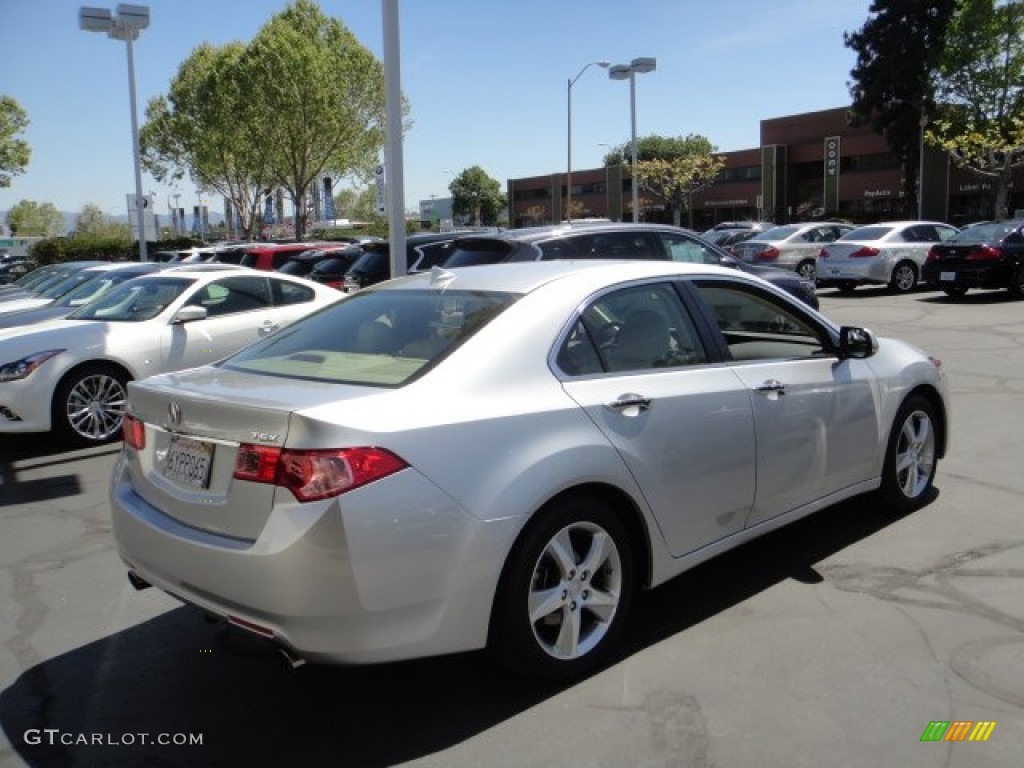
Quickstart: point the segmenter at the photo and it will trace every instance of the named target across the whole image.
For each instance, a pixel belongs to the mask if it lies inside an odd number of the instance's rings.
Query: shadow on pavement
[[[70,450],[48,435],[4,435],[0,453],[0,507],[64,498],[79,495],[83,491],[78,475],[73,473],[51,475],[37,479],[26,479],[23,475],[34,470],[67,465],[70,469],[78,461],[104,455],[112,455],[120,451],[120,443],[114,443],[77,450]]]
[[[0,724],[19,756],[32,766],[231,766],[323,765],[372,767],[397,765],[446,750],[532,708],[563,689],[509,677],[492,664],[484,652],[370,667],[307,666],[293,672],[260,642],[225,627],[205,623],[198,611],[182,607],[32,667],[0,694]],[[717,558],[638,598],[617,660],[626,659],[721,612],[788,578],[810,586],[822,580],[814,564],[879,531],[895,521],[869,495],[831,508]],[[201,746],[143,745],[138,734],[201,734]],[[87,743],[94,733],[113,743]],[[57,729],[50,745],[45,729]],[[80,743],[60,744],[62,738]]]

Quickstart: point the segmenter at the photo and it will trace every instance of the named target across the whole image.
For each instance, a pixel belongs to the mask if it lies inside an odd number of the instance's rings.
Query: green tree
[[[713,152],[710,142],[704,137],[692,134],[684,137],[667,137],[656,134],[637,138],[637,161],[657,160],[666,160],[691,155],[697,152]],[[629,164],[631,160],[631,142],[626,142],[611,148],[604,158],[605,166]]]
[[[844,34],[844,44],[857,53],[857,61],[850,73],[852,80],[848,85],[852,101],[850,120],[853,125],[868,125],[885,136],[890,148],[904,166],[904,198],[910,210],[917,210],[916,181],[919,175],[920,122],[934,113],[935,105],[931,78],[944,48],[947,31],[957,5],[957,0],[873,0],[869,9],[869,16],[861,30]]]
[[[245,81],[240,66],[246,47],[238,42],[218,48],[205,44],[197,47],[179,68],[167,95],[154,98],[147,106],[145,124],[139,133],[145,168],[159,181],[173,182],[188,176],[197,187],[228,198],[239,215],[244,230],[252,237],[258,225],[258,217],[265,190],[271,186],[268,159],[255,138],[249,95],[252,84]]]
[[[678,227],[681,222],[681,211],[686,210],[689,215],[688,226],[693,227],[692,200],[693,194],[712,185],[725,166],[725,160],[721,156],[710,154],[713,150],[706,152],[699,152],[670,159],[656,159],[637,162],[635,173],[635,178],[641,187],[663,201],[672,210],[673,222]]]
[[[957,163],[991,182],[993,214],[996,218],[1008,217],[1008,197],[1013,170],[1024,165],[1024,4],[1020,1],[997,3],[993,0],[961,0],[950,28],[947,43],[935,79],[936,92],[943,107],[939,118],[929,127],[928,140],[945,149]]]
[[[29,145],[23,140],[17,138],[27,127],[29,123],[27,115],[15,99],[0,93],[0,188],[10,188],[12,176],[23,174],[30,160],[31,152]]]
[[[296,0],[264,26],[247,48],[241,62],[242,79],[249,91],[248,128],[264,156],[272,183],[286,190],[298,211],[305,211],[307,190],[322,176],[368,178],[384,142],[385,93],[382,65],[340,21],[325,16],[312,0]],[[295,220],[295,236],[301,238],[305,224],[301,215]]]
[[[45,237],[53,237],[63,233],[63,215],[50,203],[38,203],[23,199],[9,210],[6,217],[6,224],[13,234],[24,237],[40,236]]]
[[[114,222],[105,215],[99,207],[94,204],[85,204],[77,218],[74,234],[78,236],[113,237],[124,237],[131,240],[131,229],[130,225]]]
[[[501,191],[501,185],[497,180],[492,178],[479,166],[473,166],[464,170],[454,178],[448,187],[453,199],[452,207],[454,215],[466,217],[476,226],[496,224],[500,213],[506,204],[506,197]]]

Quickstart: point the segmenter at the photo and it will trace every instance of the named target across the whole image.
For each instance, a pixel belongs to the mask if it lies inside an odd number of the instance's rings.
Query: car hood
[[[0,329],[0,355],[5,361],[11,359],[11,354],[30,354],[37,351],[60,348],[73,349],[87,355],[89,349],[109,336],[107,323],[92,321],[78,321],[61,318],[39,323],[28,329],[18,326]]]
[[[25,309],[0,315],[0,329],[4,329],[17,327],[22,328],[27,325],[35,324],[65,317],[72,312],[74,308],[50,305],[33,309]]]

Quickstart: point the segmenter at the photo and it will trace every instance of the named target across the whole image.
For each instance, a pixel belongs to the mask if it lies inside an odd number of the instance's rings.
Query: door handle
[[[785,395],[785,385],[779,381],[774,379],[769,379],[759,386],[755,387],[755,391],[764,394],[770,394]]]
[[[616,400],[606,404],[606,407],[612,410],[624,410],[630,408],[635,408],[642,412],[649,409],[651,404],[651,400],[638,394],[632,393],[620,395]]]

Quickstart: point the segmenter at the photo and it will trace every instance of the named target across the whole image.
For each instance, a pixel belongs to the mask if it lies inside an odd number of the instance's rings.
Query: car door
[[[556,357],[566,392],[579,404],[618,452],[636,480],[672,553],[678,557],[741,530],[754,500],[755,441],[750,395],[728,367],[712,364],[704,343],[671,281],[643,282],[609,291],[594,297],[577,316]]]
[[[870,366],[866,360],[838,359],[829,329],[798,307],[755,286],[724,279],[709,278],[695,281],[694,287],[721,333],[730,361],[728,366],[748,394],[756,431],[756,495],[747,525],[754,525],[869,479],[878,467],[879,425],[876,404],[879,400]]]
[[[177,370],[211,363],[277,330],[282,324],[282,319],[272,303],[269,278],[257,275],[235,275],[208,282],[197,287],[184,302],[183,306],[202,306],[208,311],[205,319],[182,323],[172,323],[165,327],[162,346],[163,370]]]

